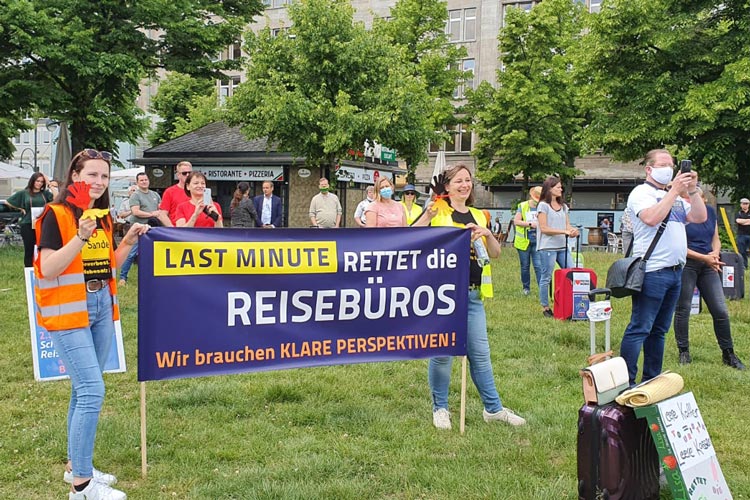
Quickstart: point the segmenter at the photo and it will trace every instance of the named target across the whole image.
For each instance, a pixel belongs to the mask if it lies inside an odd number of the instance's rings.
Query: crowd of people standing
[[[103,368],[113,337],[113,322],[119,318],[117,268],[121,267],[119,286],[126,285],[128,269],[137,252],[139,238],[153,226],[198,227],[224,227],[221,206],[207,195],[206,177],[187,161],[177,164],[177,183],[165,191],[163,198],[149,188],[148,176],[141,174],[118,213],[132,223],[120,242],[115,242],[113,213],[108,213],[111,154],[87,148],[74,156],[55,199],[43,174],[33,174],[26,188],[9,198],[7,204],[23,213],[25,264],[30,257],[36,276],[36,297],[39,302],[38,321],[50,334],[72,381],[67,426],[68,460],[63,477],[71,486],[69,498],[125,499],[125,493],[113,488],[117,477],[93,468],[94,439],[104,396]],[[627,363],[630,385],[637,383],[639,356],[643,354],[642,382],[662,372],[665,337],[673,322],[680,364],[692,363],[688,340],[690,303],[693,288],[697,286],[710,312],[723,363],[738,370],[746,368],[735,352],[719,273],[722,265],[716,211],[706,203],[695,172],[674,173],[674,160],[667,150],[652,150],[644,158],[646,181],[630,192],[622,226],[632,233],[632,255],[642,256],[660,231],[664,231],[647,263],[643,291],[632,298],[632,316],[621,341],[620,353]],[[527,421],[502,404],[493,372],[484,302],[493,296],[491,264],[482,261],[479,248],[495,259],[502,249],[488,215],[474,207],[474,180],[469,167],[459,164],[446,168],[432,189],[451,209],[441,213],[428,204],[423,208],[415,202],[419,195],[413,185],[404,186],[401,201],[394,200],[395,186],[390,178],[380,177],[354,213],[359,225],[370,228],[420,226],[458,227],[471,231],[469,260],[467,354],[471,376],[483,404],[483,420],[521,426]],[[553,266],[570,267],[572,260],[567,240],[578,236],[578,229],[571,225],[560,178],[551,176],[529,192],[529,199],[519,204],[513,221],[524,295],[530,295],[530,268],[533,263],[543,316],[553,316],[548,299]],[[248,183],[239,182],[230,207],[233,228],[273,228],[282,226],[281,200],[273,194],[273,182],[263,182],[263,194],[250,198]],[[427,378],[432,397],[433,426],[445,430],[452,428],[448,402],[452,357],[430,358]],[[324,177],[308,211],[313,228],[335,228],[341,225],[342,206]],[[742,249],[750,226],[747,199],[743,199],[736,218]],[[68,195],[85,184],[88,196],[85,206],[75,203]]]

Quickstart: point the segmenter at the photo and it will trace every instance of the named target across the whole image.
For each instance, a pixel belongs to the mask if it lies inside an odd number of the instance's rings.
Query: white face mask
[[[673,169],[670,167],[659,167],[661,168],[652,167],[650,176],[658,183],[663,185],[667,185],[672,181],[673,177]]]

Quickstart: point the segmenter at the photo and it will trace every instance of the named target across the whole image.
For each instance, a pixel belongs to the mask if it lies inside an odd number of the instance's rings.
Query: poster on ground
[[[53,344],[50,333],[36,321],[36,312],[37,306],[35,301],[34,286],[35,278],[33,268],[27,267],[25,271],[26,292],[31,342],[34,377],[38,381],[45,381],[60,380],[68,378],[65,367],[58,353]],[[118,319],[115,323],[115,336],[105,367],[105,373],[126,372],[126,366],[121,323]]]
[[[279,229],[271,231],[236,229],[154,228],[141,238],[139,273],[139,328],[138,379],[143,381],[313,366],[423,358],[444,355],[464,355],[466,350],[470,231],[454,228],[322,229]]]

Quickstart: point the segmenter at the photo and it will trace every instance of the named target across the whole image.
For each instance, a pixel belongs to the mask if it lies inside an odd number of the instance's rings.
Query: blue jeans
[[[682,274],[681,282],[682,286],[674,317],[674,330],[676,342],[679,350],[684,351],[689,350],[689,325],[690,313],[693,291],[696,286],[712,317],[715,336],[721,349],[734,348],[731,335],[729,315],[723,290],[720,274],[705,263],[695,259],[688,258]]]
[[[485,310],[482,301],[479,297],[479,290],[470,290],[468,306],[467,353],[471,377],[478,391],[486,412],[495,413],[504,409],[495,385],[491,361],[487,330]],[[448,409],[448,395],[453,357],[438,357],[429,359],[428,380],[433,400],[433,411],[443,408]]]
[[[120,279],[127,281],[128,274],[130,269],[138,254],[138,243],[136,242],[132,247],[125,261],[122,265],[120,271]]]
[[[519,257],[521,270],[521,277],[522,285],[524,290],[530,290],[530,264],[533,263],[537,285],[539,286],[542,272],[539,252],[536,249],[536,241],[530,241],[527,249],[523,250],[517,249]]]
[[[87,306],[90,325],[85,328],[55,331],[50,331],[53,343],[63,362],[67,373],[70,377],[72,389],[67,422],[68,442],[67,448],[68,456],[72,463],[74,476],[82,478],[93,477],[93,450],[99,416],[105,393],[102,371],[108,357],[115,332],[112,311],[112,301],[109,288],[105,287],[98,291],[87,294]]]
[[[642,381],[650,380],[660,374],[662,370],[665,336],[671,325],[674,311],[680,294],[682,269],[665,268],[657,271],[646,272],[641,293],[632,296],[632,309],[631,320],[624,333],[620,348],[620,354],[625,359],[628,369],[630,386],[634,386],[638,368],[638,358],[643,348],[644,360]]]
[[[737,235],[737,243],[739,252],[742,257],[744,265],[744,269],[748,269],[748,251],[750,248],[750,235]]]
[[[539,285],[539,295],[540,303],[545,309],[549,307],[549,288],[554,270],[555,262],[562,268],[570,267],[573,261],[572,256],[568,248],[556,250],[539,250],[541,269],[541,277]]]

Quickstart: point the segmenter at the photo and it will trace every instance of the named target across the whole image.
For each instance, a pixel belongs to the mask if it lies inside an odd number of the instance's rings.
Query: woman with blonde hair
[[[365,211],[366,227],[406,227],[406,213],[402,204],[392,199],[394,193],[393,184],[389,178],[381,176],[375,184],[375,190],[376,196],[375,201],[369,204]]]

